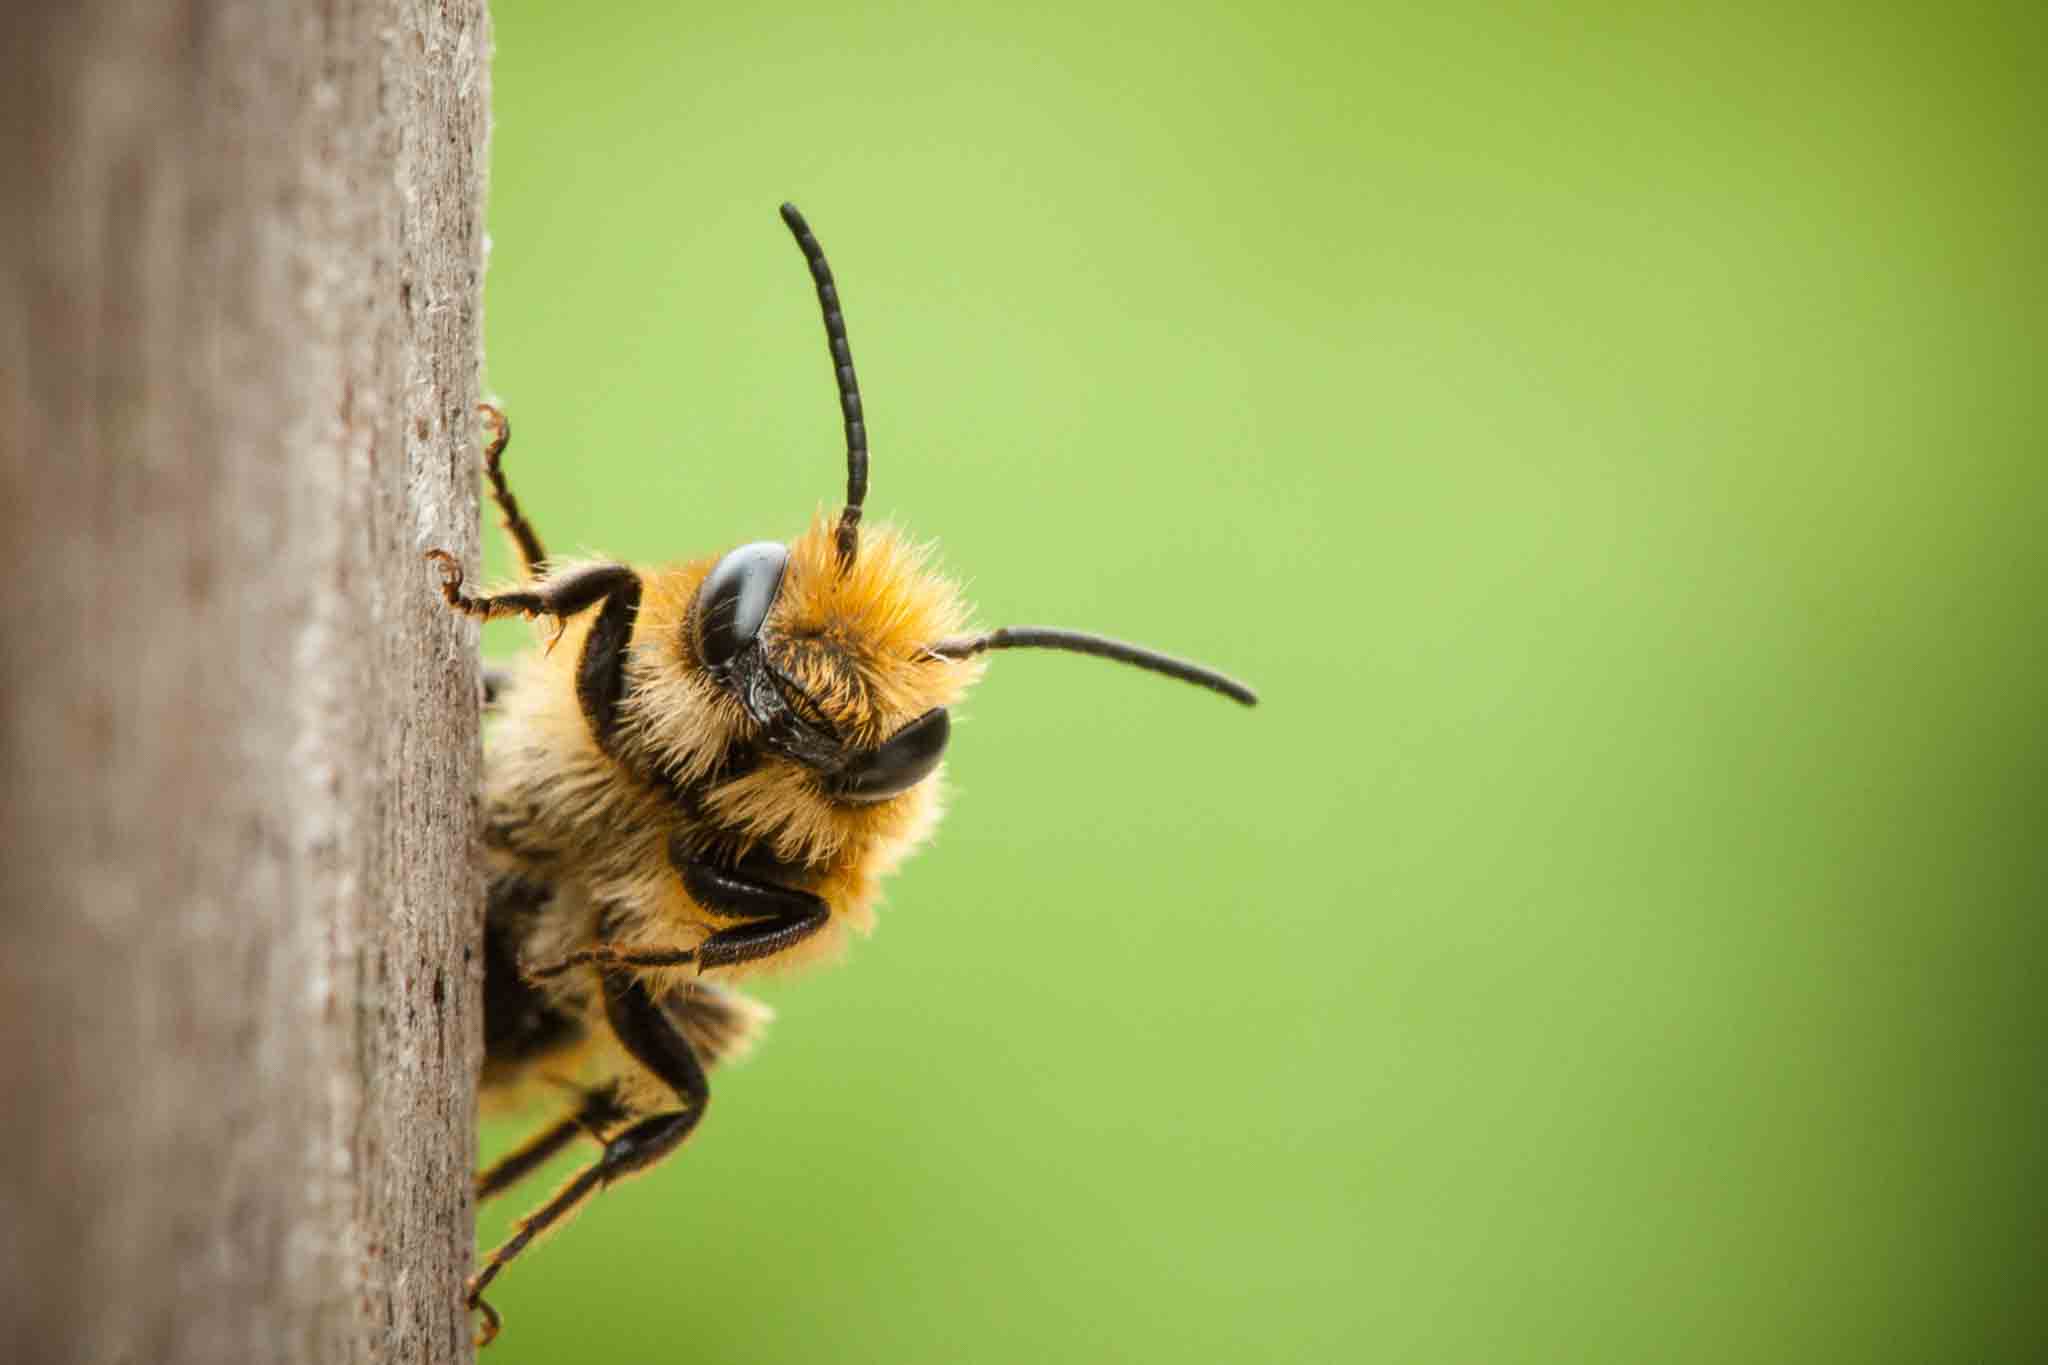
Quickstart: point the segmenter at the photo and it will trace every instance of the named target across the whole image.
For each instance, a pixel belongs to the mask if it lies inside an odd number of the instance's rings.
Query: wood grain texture
[[[31,0],[11,6],[0,84],[0,544],[0,1088],[0,1359],[29,1362],[453,1361],[471,1356],[459,1288],[469,1265],[479,1005],[476,630],[442,608],[421,553],[432,544],[475,555],[478,369],[489,38],[481,1],[331,0],[310,7],[227,0]]]

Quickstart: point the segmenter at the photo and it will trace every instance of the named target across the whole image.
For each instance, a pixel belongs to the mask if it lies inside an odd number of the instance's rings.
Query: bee
[[[749,1048],[769,1014],[726,983],[830,955],[850,934],[870,931],[882,878],[935,828],[950,710],[996,651],[1032,647],[1096,655],[1208,688],[1249,707],[1252,690],[1213,670],[1106,637],[1038,626],[971,632],[959,590],[898,530],[862,524],[869,458],[861,400],[835,281],[820,244],[794,205],[780,208],[812,275],[837,382],[846,440],[846,502],[787,542],[757,542],[666,568],[551,560],[511,491],[501,466],[511,430],[497,409],[484,407],[486,478],[527,580],[514,590],[472,596],[455,557],[432,549],[447,606],[472,618],[552,617],[552,637],[505,677],[486,676],[486,702],[499,712],[485,764],[484,833],[488,893],[484,926],[485,1096],[517,1096],[548,1084],[568,1091],[567,1113],[477,1176],[479,1202],[503,1192],[581,1137],[599,1144],[601,1155],[516,1226],[467,1283],[467,1308],[481,1315],[477,1343],[488,1344],[503,1322],[483,1292],[534,1240],[604,1188],[665,1160],[701,1122],[710,1095],[706,1072]]]

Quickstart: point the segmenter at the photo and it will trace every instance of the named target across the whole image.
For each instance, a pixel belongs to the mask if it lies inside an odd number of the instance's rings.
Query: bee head
[[[698,587],[689,625],[696,662],[752,719],[764,748],[812,769],[831,798],[854,805],[895,797],[932,774],[942,758],[951,729],[947,709],[982,671],[979,662],[933,656],[929,643],[963,627],[967,614],[956,587],[930,567],[928,552],[887,527],[870,527],[857,536],[857,554],[850,562],[840,557],[839,524],[823,516],[792,543],[758,542],[731,550],[711,568]]]

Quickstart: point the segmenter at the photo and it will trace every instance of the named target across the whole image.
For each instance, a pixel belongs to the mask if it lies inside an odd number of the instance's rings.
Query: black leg
[[[576,1138],[587,1136],[601,1143],[606,1141],[605,1131],[626,1116],[611,1090],[607,1089],[590,1095],[578,1110],[535,1135],[519,1147],[508,1153],[476,1178],[476,1195],[479,1205],[507,1190],[543,1165]]]
[[[638,577],[630,567],[620,564],[584,565],[537,582],[532,589],[477,597],[463,592],[464,573],[458,561],[444,550],[427,550],[426,557],[440,566],[442,577],[441,594],[453,610],[484,620],[519,614],[530,619],[545,614],[564,619],[599,602],[631,583],[637,589]]]
[[[753,922],[714,933],[696,951],[701,969],[753,961],[778,954],[820,930],[830,917],[824,900],[809,892],[757,881],[700,859],[683,859],[679,868],[688,894],[701,906],[716,913]]]
[[[618,708],[625,695],[625,667],[641,594],[641,583],[635,576],[612,589],[588,634],[578,663],[577,688],[579,703],[596,741],[606,753],[613,753],[612,739],[618,720]]]
[[[502,515],[502,526],[512,540],[521,558],[526,579],[540,578],[540,567],[546,558],[544,549],[533,527],[524,517],[502,471],[501,458],[511,439],[509,422],[501,410],[489,404],[478,405],[489,439],[483,452],[485,469],[493,497]]]
[[[557,976],[578,965],[597,965],[604,969],[665,967],[687,964],[695,958],[695,951],[687,949],[625,950],[606,943],[599,943],[551,962],[525,967],[523,974],[529,980],[544,980]]]
[[[619,706],[625,695],[625,667],[641,592],[640,577],[628,566],[614,563],[576,567],[541,581],[526,590],[476,597],[463,591],[464,573],[459,563],[446,552],[435,548],[426,554],[442,571],[442,595],[452,609],[485,620],[511,615],[554,615],[558,621],[556,640],[566,618],[601,602],[603,606],[586,639],[578,665],[577,692],[585,717],[601,747],[610,752]]]
[[[829,920],[829,907],[820,897],[808,892],[757,881],[703,860],[672,854],[688,893],[701,907],[721,916],[751,922],[715,932],[694,950],[678,948],[626,949],[602,941],[551,962],[524,967],[525,978],[544,981],[580,965],[595,965],[603,969],[676,966],[696,961],[703,970],[775,956],[816,933]]]
[[[610,1182],[656,1164],[675,1150],[699,1122],[710,1097],[704,1070],[686,1038],[630,972],[614,972],[604,978],[606,1017],[621,1045],[677,1095],[680,1106],[639,1120],[607,1141],[602,1158],[573,1179],[539,1209],[520,1221],[512,1237],[494,1251],[468,1285],[467,1306],[484,1315],[477,1345],[486,1345],[496,1334],[502,1319],[480,1296],[499,1272],[540,1234]]]

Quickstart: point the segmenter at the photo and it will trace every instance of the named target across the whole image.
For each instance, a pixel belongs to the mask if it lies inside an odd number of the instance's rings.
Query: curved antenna
[[[1002,628],[981,636],[949,638],[928,647],[927,653],[938,658],[959,659],[994,650],[1017,648],[1044,648],[1092,655],[1124,663],[1209,689],[1249,707],[1257,704],[1257,694],[1249,687],[1215,670],[1109,637],[1055,628],[1024,626]]]
[[[867,489],[868,450],[861,399],[835,282],[821,246],[796,206],[784,202],[779,211],[809,265],[821,309],[840,394],[847,447],[847,497],[837,530],[837,549],[841,573],[849,570],[854,560],[858,541],[857,530]]]

